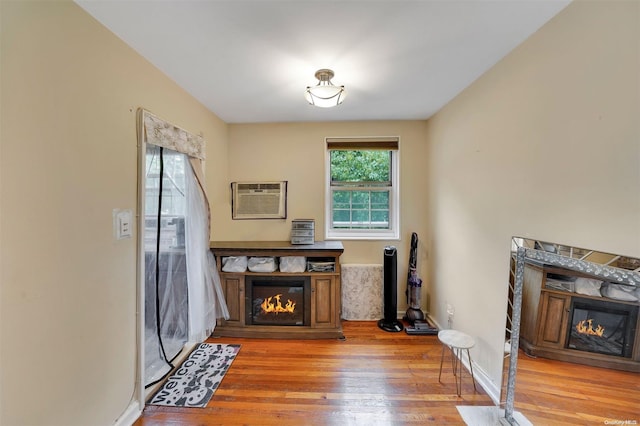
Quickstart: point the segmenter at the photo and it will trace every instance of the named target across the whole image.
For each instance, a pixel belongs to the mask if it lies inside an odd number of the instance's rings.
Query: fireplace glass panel
[[[567,347],[571,349],[616,356],[631,358],[638,306],[615,304],[592,300],[575,300],[572,305],[569,335]]]
[[[304,278],[277,277],[252,277],[247,279],[247,308],[246,323],[254,325],[268,325],[301,326],[309,325],[310,311],[310,287],[309,280]]]

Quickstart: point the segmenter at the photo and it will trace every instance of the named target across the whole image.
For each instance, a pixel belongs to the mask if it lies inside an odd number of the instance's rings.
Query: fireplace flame
[[[592,319],[588,319],[580,321],[576,326],[576,329],[579,333],[601,337],[604,335],[605,328],[599,325],[594,329],[592,325]]]
[[[261,305],[263,312],[268,313],[292,313],[295,311],[295,307],[296,303],[292,300],[288,299],[287,303],[283,306],[281,302],[281,293],[276,295],[265,299]],[[275,303],[271,301],[275,299]]]

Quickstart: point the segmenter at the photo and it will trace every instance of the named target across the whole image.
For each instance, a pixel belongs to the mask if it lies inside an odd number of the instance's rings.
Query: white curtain
[[[195,136],[162,120],[146,111],[139,110],[140,138],[146,147],[144,167],[145,195],[145,222],[144,237],[145,273],[145,385],[149,385],[161,379],[172,367],[171,363],[187,342],[202,342],[213,332],[217,319],[229,317],[214,259],[209,248],[210,228],[210,217],[209,206],[204,188],[201,161],[204,157],[204,142],[201,137]]]
[[[187,175],[187,197],[189,214],[186,221],[186,233],[189,242],[186,246],[187,266],[187,273],[189,285],[189,300],[194,302],[190,303],[189,330],[189,340],[193,342],[201,342],[213,332],[217,318],[230,318],[224,298],[214,258],[209,247],[210,239],[209,224],[210,218],[208,204],[205,193],[202,189],[200,176],[201,166],[200,160],[192,158],[189,164]]]

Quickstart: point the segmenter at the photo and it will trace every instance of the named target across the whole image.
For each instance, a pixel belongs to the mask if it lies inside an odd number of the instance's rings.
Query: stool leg
[[[456,386],[457,396],[459,397],[461,396],[462,380],[462,364],[461,359],[457,359],[461,354],[461,349],[458,348],[456,354],[456,361],[458,369],[458,373],[456,378],[455,376],[456,382]]]
[[[452,347],[449,347],[451,355],[451,362],[453,374],[455,377],[457,374],[457,364],[456,349]]]
[[[444,354],[445,346],[443,343],[442,348],[441,359],[439,375],[439,382],[441,382],[441,377]]]
[[[474,388],[474,391],[477,391],[473,372],[472,361],[470,355],[469,349],[467,349],[467,353],[469,362],[471,375]]]

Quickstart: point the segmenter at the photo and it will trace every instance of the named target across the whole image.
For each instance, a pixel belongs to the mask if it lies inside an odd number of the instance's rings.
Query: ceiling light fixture
[[[346,95],[344,86],[336,86],[330,81],[334,76],[334,72],[329,69],[320,69],[315,74],[315,76],[319,81],[316,86],[307,86],[305,93],[305,97],[309,103],[309,104],[325,108],[337,106],[342,103]]]

